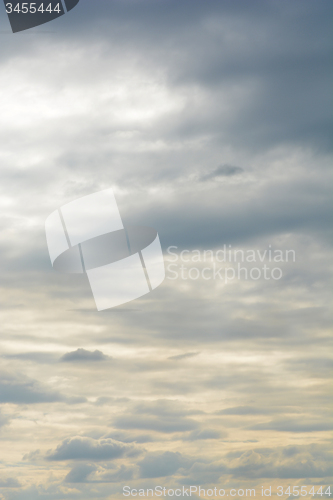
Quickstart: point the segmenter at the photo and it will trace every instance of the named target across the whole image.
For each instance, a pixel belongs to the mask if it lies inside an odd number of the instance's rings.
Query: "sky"
[[[278,486],[326,487],[331,484],[332,450],[331,262],[332,210],[331,188],[332,78],[331,0],[295,0],[83,0],[67,15],[28,31],[12,34],[4,6],[0,4],[0,106],[0,204],[1,326],[0,349],[0,500],[123,500],[123,489],[171,488],[255,488],[259,497],[262,485],[276,493]],[[67,202],[112,187],[124,222],[151,226],[158,231],[165,259],[166,278],[162,285],[146,296],[113,309],[97,312],[86,275],[63,275],[52,270],[43,227],[49,214]],[[215,253],[226,248],[256,254],[256,262],[240,262],[245,268],[279,268],[272,277],[222,279],[212,272],[215,264],[223,276],[231,264],[203,258],[205,250]],[[283,260],[271,262],[268,251],[279,250]]]

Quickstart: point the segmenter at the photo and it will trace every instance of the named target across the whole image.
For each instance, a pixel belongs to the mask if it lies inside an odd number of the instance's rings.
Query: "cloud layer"
[[[123,485],[147,489],[159,484],[171,488],[194,485],[246,488],[283,485],[329,485],[332,459],[329,443],[331,424],[331,279],[329,269],[331,250],[331,51],[330,1],[221,0],[141,0],[94,2],[82,0],[73,11],[45,26],[12,36],[6,15],[0,15],[1,116],[0,120],[1,264],[0,415],[1,460],[0,495],[4,500],[88,500],[123,498]],[[86,277],[55,274],[50,265],[44,234],[44,220],[56,208],[79,197],[112,186],[125,224],[147,224],[159,230],[168,277],[160,288],[133,303],[98,314]],[[219,251],[228,248],[267,256],[246,267],[280,266],[282,279],[236,279],[190,279],[189,268],[213,268],[214,262],[180,261],[180,252],[187,260],[193,251]],[[295,261],[273,263],[267,258],[269,249],[294,250]],[[187,267],[185,278],[173,276],[169,264]],[[223,270],[238,263],[214,263]],[[176,260],[167,249],[173,245]]]

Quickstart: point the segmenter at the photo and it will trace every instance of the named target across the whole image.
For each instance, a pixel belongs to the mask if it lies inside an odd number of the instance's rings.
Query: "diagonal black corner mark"
[[[64,0],[60,0],[63,8],[64,12],[67,12],[67,8],[64,2]]]
[[[65,6],[67,10],[67,12],[68,12],[74,8],[79,2],[81,0],[62,0],[65,2]]]
[[[26,2],[20,2],[16,0],[10,2],[7,0],[3,0],[13,33],[15,33],[36,27],[40,25],[44,24],[64,15],[67,12],[73,9],[79,2],[79,0],[38,0]]]

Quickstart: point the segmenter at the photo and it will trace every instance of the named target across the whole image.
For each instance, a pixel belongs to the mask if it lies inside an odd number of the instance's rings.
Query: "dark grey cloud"
[[[241,10],[216,4],[202,6],[197,0],[191,6],[181,7],[175,3],[154,5],[144,1],[140,9],[135,5],[120,7],[116,1],[95,10],[86,3],[80,7],[80,13],[63,20],[64,24],[57,24],[63,35],[79,40],[95,34],[98,25],[99,36],[117,55],[119,50],[138,51],[145,56],[145,61],[153,59],[154,65],[162,59],[160,52],[165,50],[170,87],[176,92],[184,85],[199,85],[201,90],[210,94],[211,98],[198,105],[191,115],[191,105],[165,126],[165,118],[150,138],[154,141],[162,137],[170,140],[175,136],[193,137],[210,135],[213,147],[223,134],[229,134],[232,140],[242,141],[247,136],[256,135],[261,142],[260,148],[271,146],[275,136],[278,143],[302,140],[302,131],[323,138],[318,121],[327,126],[325,99],[321,81],[328,79],[323,61],[327,59],[330,48],[326,12],[330,5],[325,0],[314,8],[311,2],[298,3],[297,34],[294,29],[295,11],[286,4],[283,8],[275,3],[253,5],[250,11],[243,1]],[[175,242],[186,245],[219,244],[222,233],[227,240],[244,241],[259,235],[269,236],[285,231],[320,231],[330,227],[328,204],[309,203],[309,196],[299,197],[293,205],[294,195],[305,194],[306,186],[299,186],[299,177],[288,186],[273,184],[271,188],[279,199],[273,207],[269,188],[257,195],[257,183],[244,187],[247,193],[254,192],[246,204],[244,197],[233,196],[239,202],[229,207],[225,215],[223,206],[214,206],[214,213],[210,213],[210,204],[201,198],[197,213],[192,210],[197,205],[197,194],[184,205],[182,192],[173,210],[164,206],[152,211],[150,206],[147,214],[163,230],[165,243]],[[224,123],[223,112],[216,103],[228,98],[228,90],[243,84],[245,89],[256,86],[256,95],[234,100],[232,119]],[[134,183],[143,176],[143,184],[163,182],[167,175],[166,169],[148,168],[144,175],[136,169],[130,169]],[[122,185],[130,183],[127,171],[110,169],[109,177],[123,173]],[[315,119],[310,110],[306,114],[307,121],[313,121],[310,126],[304,122],[304,110],[309,108],[309,103],[315,107],[320,118]],[[82,160],[71,151],[67,160],[71,168]],[[170,164],[170,156],[165,160],[155,153],[149,161]],[[290,115],[290,100],[297,101],[297,110]],[[170,17],[174,20],[172,34],[168,28]],[[215,197],[223,198],[226,194],[218,190]],[[250,136],[245,144],[257,142]],[[285,36],[281,36],[279,26],[283,26]],[[315,103],[307,95],[316,95]],[[210,192],[203,197],[210,202]],[[181,170],[187,170],[191,171],[191,166],[186,166]],[[283,201],[279,195],[280,191],[284,193]],[[244,115],[249,123],[244,126]],[[227,28],[232,20],[233,29]],[[199,123],[192,124],[195,116]],[[262,173],[258,171],[258,178],[262,179]],[[54,43],[51,35],[48,43]],[[236,104],[241,101],[241,110]],[[82,30],[89,24],[89,30]],[[198,188],[192,184],[194,192]],[[304,142],[310,144],[307,137]]]
[[[86,350],[82,348],[78,348],[77,350],[64,354],[60,359],[61,362],[83,362],[81,363],[88,362],[92,362],[105,361],[110,358],[104,354],[100,350],[90,351]]]
[[[271,239],[275,235],[287,233],[316,234],[322,239],[326,238],[324,233],[331,230],[331,203],[330,194],[324,182],[321,186],[315,186],[312,180],[307,181],[295,179],[286,181],[277,180],[263,185],[252,184],[243,186],[247,193],[245,198],[238,195],[239,189],[225,185],[221,188],[211,189],[202,200],[199,207],[196,201],[197,197],[196,192],[175,194],[172,205],[163,201],[156,202],[153,213],[149,207],[134,218],[146,219],[154,227],[158,227],[162,243],[165,248],[171,245],[177,246],[181,249],[192,248],[217,248],[227,244],[237,245],[244,244],[250,244],[261,238]],[[284,193],[282,201],[280,193]],[[191,206],[191,212],[187,209]]]
[[[244,172],[244,169],[240,167],[236,166],[228,165],[221,165],[205,175],[201,176],[201,181],[206,181],[220,178],[221,177],[229,177],[241,174]]]
[[[129,449],[124,444],[111,439],[97,440],[85,437],[76,437],[72,438],[69,438],[65,440],[57,447],[55,451],[49,453],[46,457],[47,460],[52,461],[75,460],[92,460],[96,461],[105,460],[111,460],[122,457]]]
[[[69,43],[92,44],[102,40],[113,56],[120,57],[125,52],[130,59],[135,55],[145,66],[156,66],[166,72],[170,86],[176,92],[186,85],[209,91],[211,98],[193,108],[190,106],[175,119],[167,120],[155,132],[156,137],[199,137],[210,132],[216,142],[224,141],[239,146],[259,149],[276,146],[284,143],[313,144],[315,148],[329,148],[330,116],[326,108],[330,100],[330,60],[331,48],[329,19],[330,3],[325,0],[315,4],[310,1],[278,4],[275,0],[253,2],[250,7],[242,0],[235,9],[230,2],[202,4],[199,0],[179,4],[173,1],[154,4],[150,1],[121,5],[115,0],[101,4],[98,9],[85,1],[70,15],[56,22],[57,33],[43,38],[51,47],[60,36]],[[38,50],[39,38],[15,37],[10,40],[2,54],[5,61],[14,50],[21,50],[23,54]],[[226,119],[224,102],[229,97],[231,104]],[[71,151],[69,162],[77,155]]]
[[[145,61],[153,61],[166,68],[170,81],[175,88],[186,83],[209,88],[212,94],[212,105],[207,113],[204,109],[189,111],[181,121],[173,124],[173,134],[179,136],[197,136],[204,130],[213,129],[218,140],[227,139],[234,144],[260,147],[288,143],[304,143],[307,139],[318,147],[330,147],[331,120],[326,105],[330,100],[330,57],[331,51],[329,17],[331,10],[329,2],[324,0],[320,5],[298,1],[290,5],[273,1],[266,2],[258,1],[248,4],[243,0],[235,6],[231,1],[203,4],[198,1],[178,3],[174,1],[154,4],[150,1],[120,5],[116,1],[105,3],[98,9],[94,9],[86,3],[81,7],[81,17],[73,16],[70,37],[72,37],[73,23],[82,37],[87,35],[88,25],[93,34],[98,25],[100,36],[124,48],[137,51]],[[242,83],[250,94],[250,99],[243,99],[236,93],[233,104],[233,113],[228,118],[228,127],[221,128],[223,93],[219,89],[226,83],[236,88]],[[70,20],[66,20],[64,26],[69,26]],[[106,22],[101,26],[100,19]]]
[[[47,389],[34,380],[28,380],[24,377],[13,376],[7,373],[2,373],[0,385],[0,402],[4,403],[27,404],[48,403],[64,401],[66,399],[63,395],[56,391]]]

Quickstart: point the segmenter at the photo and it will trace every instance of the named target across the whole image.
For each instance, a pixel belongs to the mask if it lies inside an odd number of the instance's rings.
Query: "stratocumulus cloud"
[[[0,486],[4,500],[82,500],[122,498],[122,485],[147,489],[159,484],[170,488],[235,483],[237,488],[330,483],[332,456],[328,443],[331,425],[330,380],[331,279],[328,264],[331,254],[331,51],[331,0],[253,1],[156,0],[91,2],[81,0],[74,10],[44,26],[13,36],[4,11],[0,18],[1,117],[0,124],[1,259],[0,426],[2,452]],[[268,250],[293,251],[296,258],[283,261],[283,276],[278,280],[197,280],[166,280],[158,289],[130,304],[98,313],[86,277],[54,273],[49,263],[43,222],[52,211],[77,198],[112,187],[125,225],[146,224],[157,229],[167,265],[169,246],[185,257],[232,248],[267,260]]]

